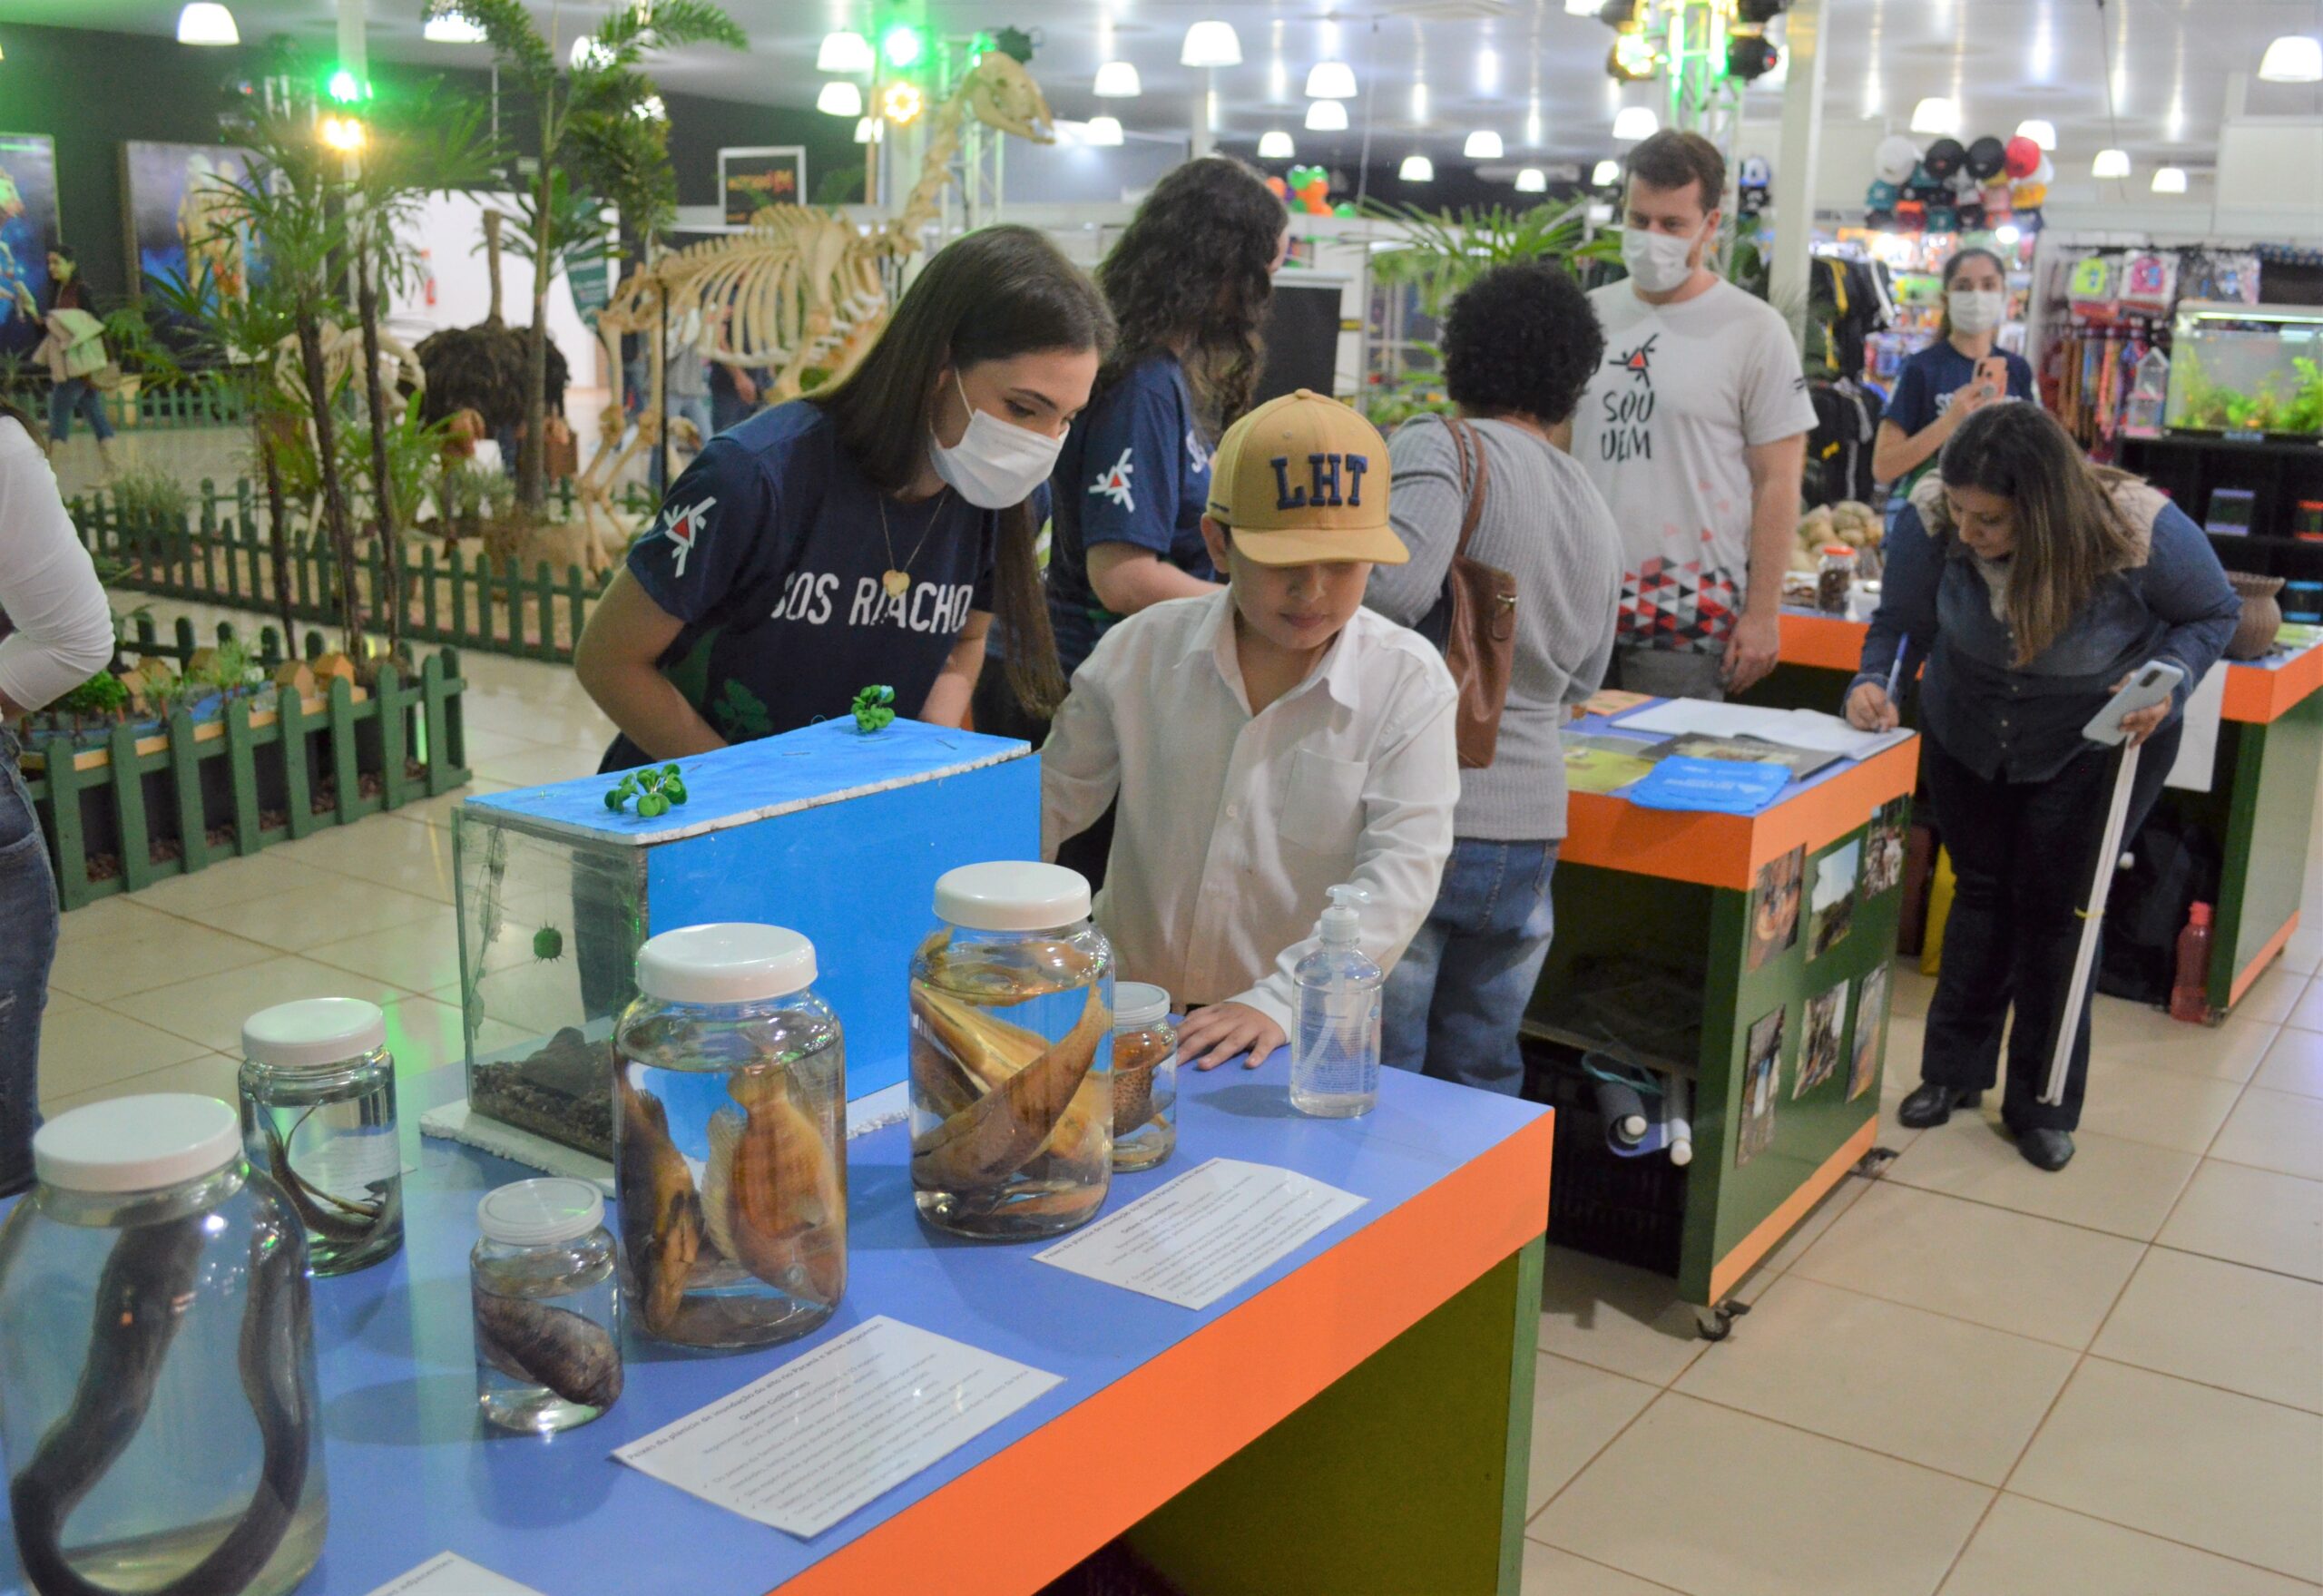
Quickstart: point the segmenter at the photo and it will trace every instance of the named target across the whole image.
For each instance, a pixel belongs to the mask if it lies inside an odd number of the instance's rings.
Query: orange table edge
[[[1545,1113],[1495,1147],[1168,1350],[779,1587],[780,1596],[859,1596],[867,1591],[927,1590],[931,1571],[943,1569],[946,1596],[1019,1596],[1044,1584],[1152,1512],[1336,1381],[1545,1229],[1554,1116]],[[1132,1435],[1137,1467],[1113,1466]]]
[[[2239,1003],[2272,959],[2283,949],[2298,926],[2300,915],[2295,911],[2287,921],[2236,974],[2230,988],[2229,1006]]]
[[[1783,612],[1779,618],[1779,662],[1845,671],[1851,677],[1858,671],[1868,623],[1831,615],[1804,615]]]
[[[1879,1124],[1876,1114],[1840,1145],[1816,1171],[1731,1249],[1712,1265],[1710,1300],[1718,1303],[1748,1271],[1781,1242],[1806,1214],[1871,1150]]]

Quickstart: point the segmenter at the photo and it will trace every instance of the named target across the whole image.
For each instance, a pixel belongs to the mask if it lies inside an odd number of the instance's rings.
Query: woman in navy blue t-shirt
[[[607,771],[695,754],[844,714],[862,686],[892,685],[901,712],[943,725],[961,725],[984,662],[985,634],[996,612],[1015,641],[1006,668],[1014,693],[1046,712],[1063,696],[1034,555],[1049,474],[1068,427],[1085,404],[1111,337],[1111,318],[1090,279],[1032,229],[997,226],[969,234],[935,255],[904,295],[883,335],[851,374],[817,394],[760,413],[712,440],[676,483],[592,616],[575,652],[576,675],[620,730],[602,765]]]
[[[1965,417],[1985,405],[2005,398],[2030,401],[2034,397],[2033,370],[2019,355],[1995,349],[1998,331],[2005,319],[2008,295],[2004,263],[1997,254],[1982,247],[1959,250],[1946,261],[1942,277],[1945,299],[1937,341],[1906,360],[1876,437],[1873,460],[1875,476],[1907,493]]]

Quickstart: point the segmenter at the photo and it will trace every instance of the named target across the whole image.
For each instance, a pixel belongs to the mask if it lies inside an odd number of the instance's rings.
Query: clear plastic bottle
[[[488,1425],[516,1433],[546,1434],[583,1425],[599,1416],[618,1400],[623,1385],[616,1248],[603,1222],[604,1199],[593,1182],[552,1177],[515,1182],[492,1190],[477,1205],[480,1238],[470,1258],[479,1406]]]
[[[398,1138],[393,1060],[387,1049],[383,1011],[371,1002],[324,997],[277,1005],[249,1016],[242,1027],[244,1062],[238,1082],[245,1154],[283,1190],[305,1226],[312,1266],[319,1278],[348,1273],[387,1258],[402,1244],[400,1184],[403,1164]]]
[[[1317,1117],[1352,1117],[1368,1112],[1377,1102],[1381,1054],[1384,972],[1359,947],[1360,907],[1369,897],[1362,888],[1343,885],[1328,889],[1332,906],[1319,918],[1319,945],[1295,965],[1296,1003],[1289,1093],[1293,1107]]]
[[[37,1184],[0,1225],[0,1444],[5,1456],[14,1531],[28,1591],[199,1591],[204,1596],[284,1596],[315,1567],[325,1540],[328,1506],[305,1235],[282,1193],[246,1161],[236,1110],[211,1096],[158,1093],[87,1104],[48,1121],[33,1140]]]
[[[1179,1051],[1178,1030],[1170,1019],[1171,999],[1165,989],[1147,984],[1117,983],[1115,995],[1112,1099],[1113,1107],[1112,1167],[1117,1172],[1151,1169],[1169,1157],[1176,1143],[1174,1107]]]

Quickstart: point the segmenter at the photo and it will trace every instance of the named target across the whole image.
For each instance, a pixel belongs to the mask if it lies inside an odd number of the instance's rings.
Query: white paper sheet
[[[1193,1310],[1204,1307],[1364,1205],[1368,1200],[1289,1170],[1237,1160],[1213,1159],[1034,1255],[1036,1260]]]
[[[453,1552],[446,1552],[370,1592],[368,1596],[541,1596],[538,1591],[496,1574]]]
[[[2183,730],[2179,753],[2165,780],[2165,786],[2184,790],[2208,792],[2212,788],[2228,666],[2223,660],[2214,664],[2191,694],[2182,718]]]
[[[1752,738],[1792,748],[1838,754],[1854,759],[1867,759],[1907,739],[1910,733],[1901,729],[1886,733],[1860,732],[1838,716],[1805,709],[1776,709],[1675,698],[1621,718],[1613,723],[1619,730]]]
[[[1787,723],[1781,729],[1765,734],[1773,740],[1815,750],[1838,753],[1851,759],[1862,760],[1907,739],[1913,734],[1901,728],[1885,732],[1860,731],[1840,717],[1808,710],[1795,709],[1786,712]]]
[[[870,1320],[709,1406],[614,1451],[613,1457],[708,1502],[803,1539],[822,1532],[1054,1387],[1061,1377],[882,1316]]]

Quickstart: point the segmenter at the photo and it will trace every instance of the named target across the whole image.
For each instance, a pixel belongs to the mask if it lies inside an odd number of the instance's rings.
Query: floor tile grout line
[[[1524,1539],[1534,1544],[1573,1559],[1616,1573],[1625,1579],[1649,1587],[1655,1591],[1668,1591],[1672,1596],[1697,1596],[1681,1588],[1620,1567],[1599,1559],[1531,1535],[1528,1530]]]
[[[2003,1487],[1990,1481],[1977,1479],[1947,1468],[1848,1437],[1835,1435],[1793,1420],[1787,1420],[1697,1392],[1672,1388],[1670,1394],[1776,1425],[1779,1427],[1930,1473],[1983,1490],[1997,1491]]]
[[[1898,1188],[1946,1198],[2063,1226],[2090,1234],[2105,1236],[2140,1245],[2151,1245],[2153,1238],[2142,1238],[2017,1208],[1994,1200],[1919,1185],[1913,1182],[1896,1179],[1887,1169],[1870,1179],[1890,1182]],[[2198,1170],[2201,1155],[2184,1154],[2181,1149],[2181,1156],[2196,1158]],[[2189,1171],[2185,1184],[2191,1184],[2193,1171]]]
[[[2173,1370],[2160,1368],[2095,1350],[2093,1343],[2093,1348],[2083,1356],[2087,1359],[2117,1366],[2280,1408],[2323,1421],[2323,1407],[2310,1407],[2182,1374]]]
[[[2315,1589],[2322,1589],[2316,1582],[2241,1557],[2174,1537],[2141,1525],[2128,1524],[2078,1508],[2019,1491],[2004,1490],[2001,1494],[2112,1528],[2123,1530],[2188,1551]]]
[[[1568,1491],[1584,1476],[1632,1428],[1664,1398],[1672,1393],[1668,1386],[1657,1391],[1642,1407],[1597,1449],[1584,1464],[1544,1501],[1540,1508],[1527,1516],[1525,1525],[1527,1532]]]
[[[2323,1279],[2263,1265],[2201,1251],[2181,1244],[2170,1243],[2158,1239],[2151,1246],[2156,1250],[2166,1250],[2183,1256],[2246,1269],[2275,1278],[2312,1285],[2323,1285]]]

